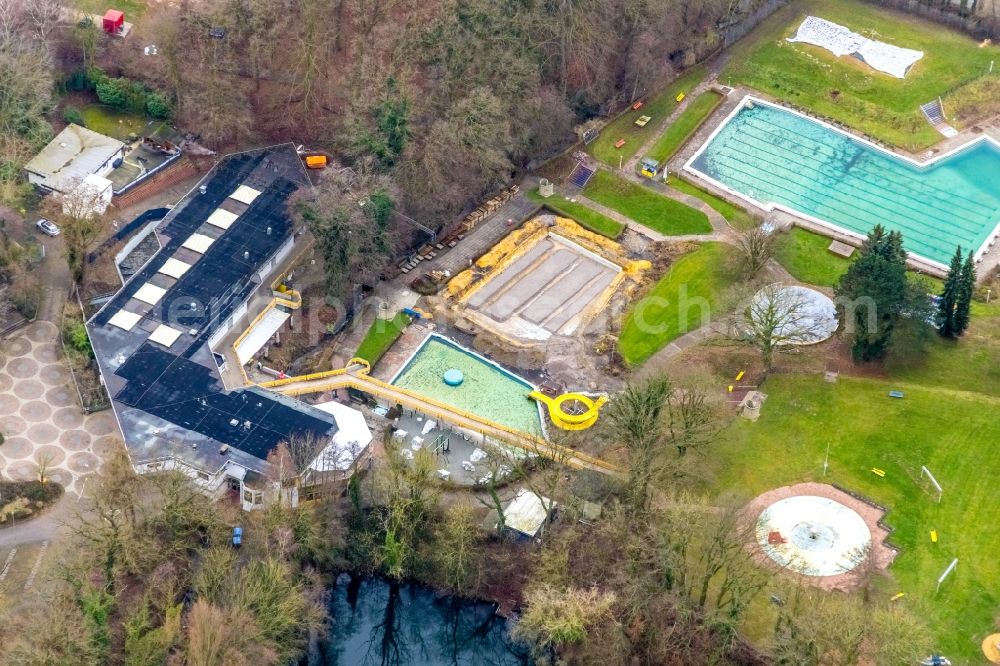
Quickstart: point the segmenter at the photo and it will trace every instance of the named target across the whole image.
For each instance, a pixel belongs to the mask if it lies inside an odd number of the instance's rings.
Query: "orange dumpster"
[[[327,159],[325,155],[313,155],[305,157],[305,161],[307,168],[314,169],[319,169],[324,168],[327,164]]]

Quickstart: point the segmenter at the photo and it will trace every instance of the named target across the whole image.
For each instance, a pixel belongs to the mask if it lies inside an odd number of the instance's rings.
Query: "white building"
[[[113,186],[111,181],[95,174],[88,174],[79,185],[70,192],[62,195],[62,209],[64,214],[76,218],[87,218],[94,214],[103,215],[111,203],[113,194]]]
[[[126,144],[116,139],[111,138],[75,124],[70,124],[25,165],[29,182],[47,190],[64,193],[72,192],[90,175],[105,176],[114,169],[118,160],[123,159],[126,151]]]

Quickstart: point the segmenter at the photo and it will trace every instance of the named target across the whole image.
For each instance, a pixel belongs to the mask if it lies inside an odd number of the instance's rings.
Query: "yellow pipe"
[[[428,397],[381,381],[369,376],[370,366],[364,359],[352,359],[347,368],[276,380],[259,384],[263,388],[275,388],[298,383],[306,383],[327,379],[331,381],[277,390],[283,394],[293,396],[342,388],[352,388],[381,397],[425,413],[436,411],[433,415],[446,420],[453,420],[455,415],[474,424],[482,435],[502,433],[507,441],[531,452],[563,452],[589,466],[615,473],[620,471],[616,466],[586,454],[552,444],[537,436],[514,429]],[[355,375],[350,373],[353,366],[361,366]],[[606,399],[601,398],[593,404],[599,407]]]

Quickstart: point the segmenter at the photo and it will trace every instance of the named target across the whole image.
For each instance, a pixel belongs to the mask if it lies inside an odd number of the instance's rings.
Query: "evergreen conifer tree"
[[[905,254],[902,243],[902,236],[897,232],[888,232],[880,225],[876,225],[869,234],[861,249],[860,257],[841,278],[836,290],[837,296],[842,300],[841,313],[852,320],[854,331],[852,354],[855,360],[868,361],[884,357],[888,353],[892,334],[908,302],[908,285],[905,268]]]
[[[963,259],[961,247],[959,245],[953,258],[941,292],[937,308],[936,318],[940,335],[944,337],[952,338],[957,336],[955,321],[956,309],[963,269]]]
[[[970,309],[976,281],[976,270],[973,255],[970,250],[965,260],[958,283],[958,289],[954,319],[955,335],[962,335],[968,327],[970,316]]]

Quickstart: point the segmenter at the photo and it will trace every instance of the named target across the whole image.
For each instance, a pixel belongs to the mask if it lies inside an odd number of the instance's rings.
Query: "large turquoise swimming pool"
[[[876,223],[903,232],[906,250],[941,264],[947,264],[959,244],[966,250],[978,251],[990,237],[1000,221],[1000,149],[990,141],[979,140],[931,164],[919,166],[812,119],[761,101],[748,99],[685,166],[739,195],[766,206],[776,204],[843,230],[864,236]]]

